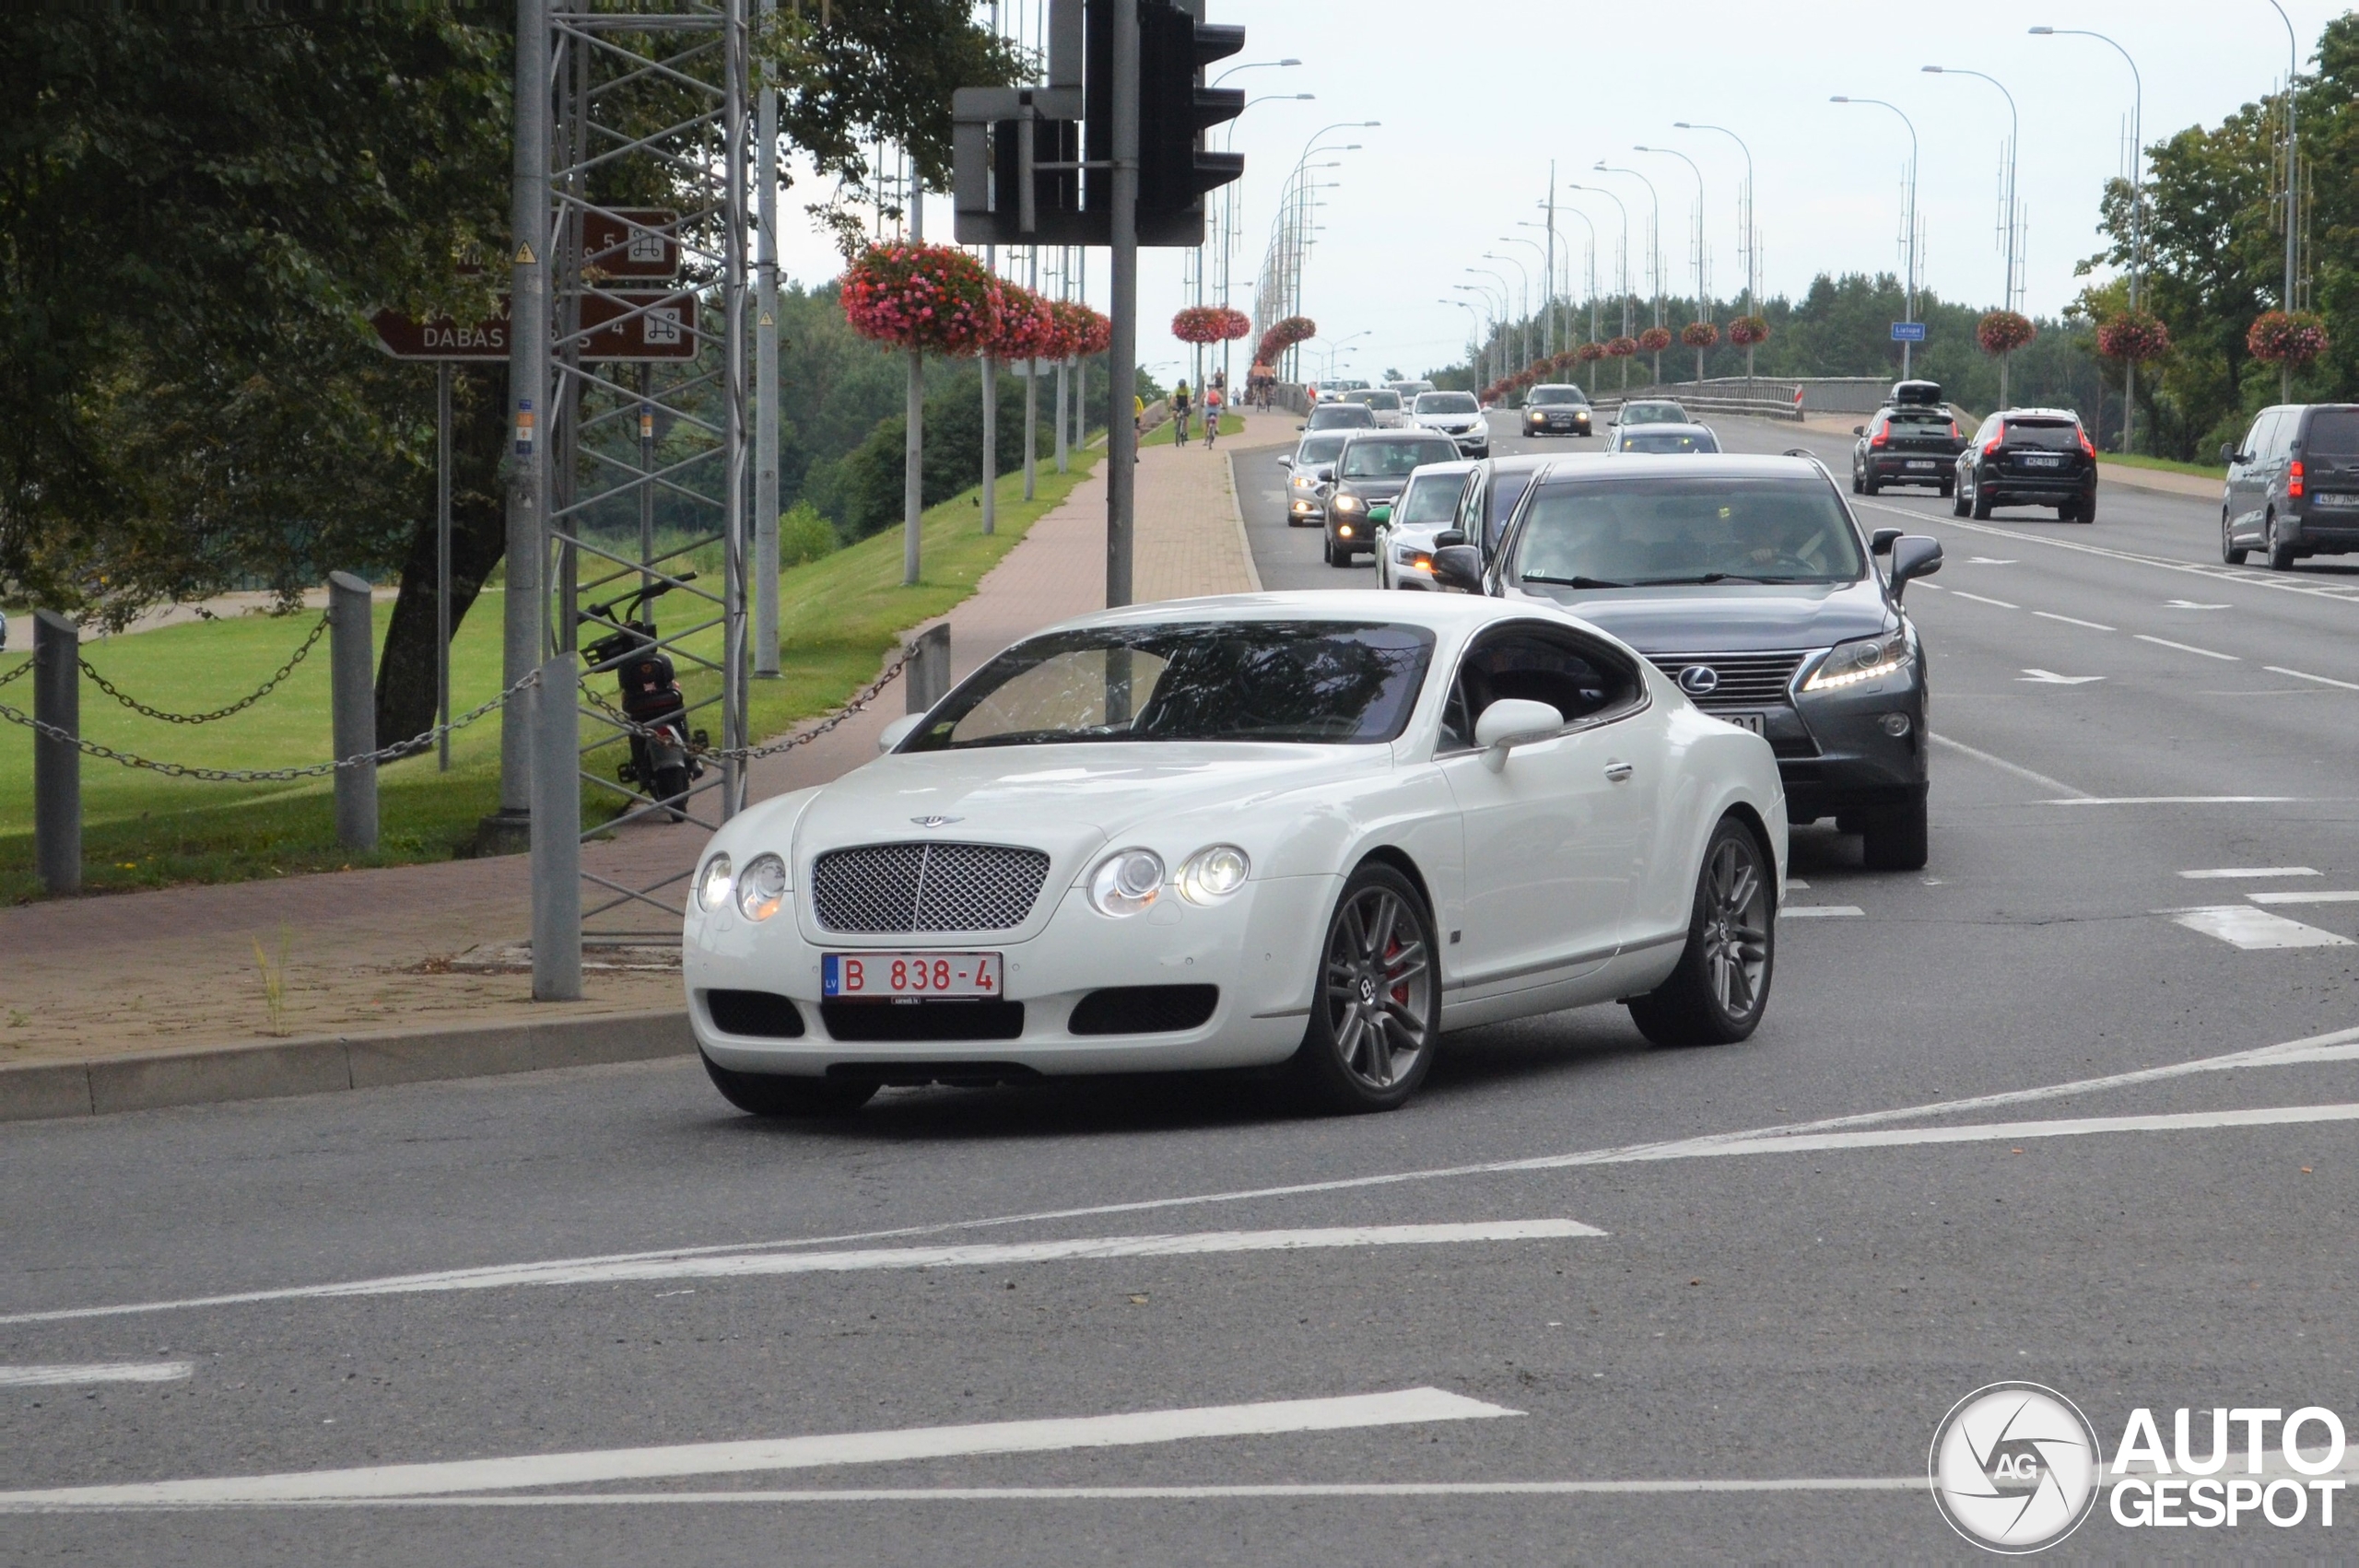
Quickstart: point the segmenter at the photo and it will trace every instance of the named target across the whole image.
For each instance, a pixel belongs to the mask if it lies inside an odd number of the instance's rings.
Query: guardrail
[[[1601,409],[1616,408],[1630,401],[1676,401],[1683,407],[1694,414],[1752,416],[1795,423],[1803,422],[1803,409],[1796,404],[1766,399],[1755,400],[1683,394],[1671,391],[1644,394],[1635,392],[1625,395],[1620,393],[1594,399],[1592,405]]]

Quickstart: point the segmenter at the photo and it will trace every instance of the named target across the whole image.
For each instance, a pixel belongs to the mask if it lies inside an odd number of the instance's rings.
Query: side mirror
[[[1942,546],[1937,539],[1922,535],[1903,535],[1894,542],[1891,553],[1890,585],[1896,598],[1907,581],[1937,573],[1942,562]]]
[[[1335,476],[1335,467],[1332,463],[1319,465],[1312,470],[1313,478],[1321,483],[1332,483]]]
[[[922,724],[926,717],[923,713],[905,715],[893,720],[879,733],[877,744],[880,755],[890,753]]]
[[[1562,731],[1565,721],[1560,710],[1547,704],[1525,699],[1501,698],[1485,707],[1475,724],[1475,744],[1484,754],[1484,764],[1495,773],[1504,768],[1508,752],[1516,746],[1549,738]]]
[[[1890,555],[1895,542],[1904,536],[1904,531],[1898,528],[1888,527],[1873,530],[1871,538],[1871,551],[1873,556],[1882,556]]]
[[[1865,426],[1856,426],[1852,427],[1851,433],[1855,436],[1861,436],[1865,434]]]
[[[1297,431],[1307,431],[1309,427],[1307,423],[1297,425]]]
[[[1467,542],[1464,531],[1457,529],[1448,529],[1438,532],[1433,544],[1437,549],[1465,545]]]
[[[1276,460],[1280,467],[1291,470],[1294,465],[1294,461],[1291,454],[1283,454]]]
[[[1446,588],[1453,588],[1474,593],[1481,593],[1483,564],[1480,552],[1473,545],[1461,543],[1453,545],[1438,546],[1433,555],[1434,565],[1432,570],[1435,579]]]

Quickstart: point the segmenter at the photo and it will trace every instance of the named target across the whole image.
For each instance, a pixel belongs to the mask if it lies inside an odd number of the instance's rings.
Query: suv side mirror
[[[1312,472],[1312,478],[1320,483],[1330,483],[1335,478],[1335,466],[1331,463],[1316,466]]]
[[[1476,593],[1482,592],[1482,561],[1480,552],[1473,546],[1463,543],[1441,546],[1438,543],[1433,556],[1432,574],[1442,586]]]
[[[1891,550],[1890,586],[1896,599],[1907,581],[1937,573],[1942,564],[1942,548],[1940,541],[1930,536],[1904,534],[1894,541]]]
[[[1879,556],[1890,555],[1895,543],[1904,536],[1904,531],[1898,528],[1888,527],[1873,530],[1871,538],[1871,554]]]
[[[1436,549],[1462,546],[1468,543],[1464,531],[1457,529],[1448,529],[1438,532],[1434,543]]]
[[[1856,426],[1852,427],[1851,433],[1855,436],[1861,436],[1866,433],[1864,426]]]

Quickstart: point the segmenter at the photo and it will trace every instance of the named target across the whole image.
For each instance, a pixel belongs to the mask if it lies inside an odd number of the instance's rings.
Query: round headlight
[[[717,854],[707,862],[698,881],[698,896],[701,907],[709,912],[722,907],[730,895],[734,879],[732,861],[726,854]]]
[[[739,910],[749,921],[761,922],[774,916],[781,907],[788,884],[786,865],[776,854],[764,854],[751,861],[738,879],[736,895]]]
[[[1088,890],[1089,902],[1102,914],[1114,917],[1125,917],[1142,912],[1153,904],[1159,892],[1165,875],[1164,862],[1153,851],[1143,848],[1126,848],[1105,859],[1092,874]]]
[[[1348,495],[1335,497],[1333,504],[1339,511],[1352,511],[1359,509],[1362,504],[1358,497]]]
[[[1191,903],[1201,905],[1215,903],[1230,896],[1244,885],[1250,872],[1250,860],[1242,849],[1224,843],[1201,849],[1185,862],[1176,882],[1180,894]]]

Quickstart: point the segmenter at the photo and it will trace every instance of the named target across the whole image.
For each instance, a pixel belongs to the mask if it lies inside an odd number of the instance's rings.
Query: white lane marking
[[[2264,666],[2267,671],[2328,686],[2352,691],[2359,691],[2359,684],[2352,683],[2278,666]]]
[[[2104,681],[2106,677],[2099,675],[2067,675],[2036,667],[2026,667],[2023,674],[2017,678],[2019,682],[2025,683],[2074,685]]]
[[[2243,949],[2253,950],[2355,945],[2351,939],[2246,905],[2190,908],[2167,912],[2174,923]]]
[[[0,1512],[409,1497],[523,1488],[1157,1444],[1196,1438],[1276,1434],[1503,1417],[1524,1413],[1429,1387],[1384,1393],[1096,1416],[509,1457],[485,1459],[0,1492]]]
[[[2082,796],[2045,801],[2038,803],[2076,806],[2091,806],[2165,804],[2293,803],[2305,798],[2268,795],[2189,795],[2186,796],[2105,797]]]
[[[2017,604],[1953,588],[1951,591],[1954,597],[1990,605],[2013,610],[2021,607]]]
[[[2177,609],[2208,611],[2230,608],[2229,604],[2213,603],[2201,603],[2181,599],[2164,601],[2162,607]]]
[[[1778,912],[1782,917],[1798,919],[1819,918],[1863,918],[1864,912],[1860,907],[1843,905],[1825,906],[1787,906]]]
[[[2008,565],[2018,564],[2018,560],[2012,558],[1997,558],[1977,556],[1968,557],[1964,564],[1976,565]]]
[[[1974,747],[1942,733],[1929,731],[1929,739],[1934,743],[2067,796],[2090,798],[2087,793],[2060,780]]]
[[[2224,661],[2241,661],[2239,656],[2185,644],[2146,634],[2132,634],[2135,638],[2179,651],[2183,651]]]
[[[184,1380],[193,1376],[194,1363],[183,1361],[169,1362],[111,1363],[0,1365],[0,1387],[41,1387],[76,1386],[103,1383],[149,1383]]]
[[[2359,903],[2359,891],[2279,891],[2247,894],[2247,897],[2254,903],[2266,906],[2287,905]]]
[[[2103,632],[2113,632],[2118,629],[2113,626],[2051,612],[2035,611],[2031,613],[2036,616]]]
[[[2359,1120],[2359,1102],[2315,1106],[2275,1106],[2232,1110],[2084,1117],[2039,1121],[1802,1134],[1730,1141],[1701,1148],[1669,1147],[1633,1156],[1628,1163],[1767,1153],[1808,1153],[1942,1144],[2003,1141],[2125,1132],[2204,1130],[2222,1129]]]
[[[2201,1073],[2262,1066],[2306,1065],[2359,1059],[2359,1026],[2211,1057],[2041,1086],[1709,1135],[1684,1141],[1617,1146],[1452,1166],[1421,1168],[1261,1188],[1215,1191],[947,1221],[869,1232],[545,1261],[543,1270],[588,1264],[814,1246],[1231,1203],[1264,1201],[1433,1181],[1620,1164],[1655,1156],[1662,1150],[1706,1150],[1719,1142],[1748,1141],[1943,1116],[2098,1093]],[[220,1296],[36,1311],[0,1316],[0,1326],[111,1316],[253,1302],[319,1293],[316,1287]]]
[[[2177,873],[2182,879],[2198,880],[2227,880],[2318,876],[2321,874],[2317,869],[2302,866],[2282,866],[2278,867],[2241,867],[2182,870]]]
[[[1950,591],[1942,585],[1919,579],[1914,585],[1921,591]]]

